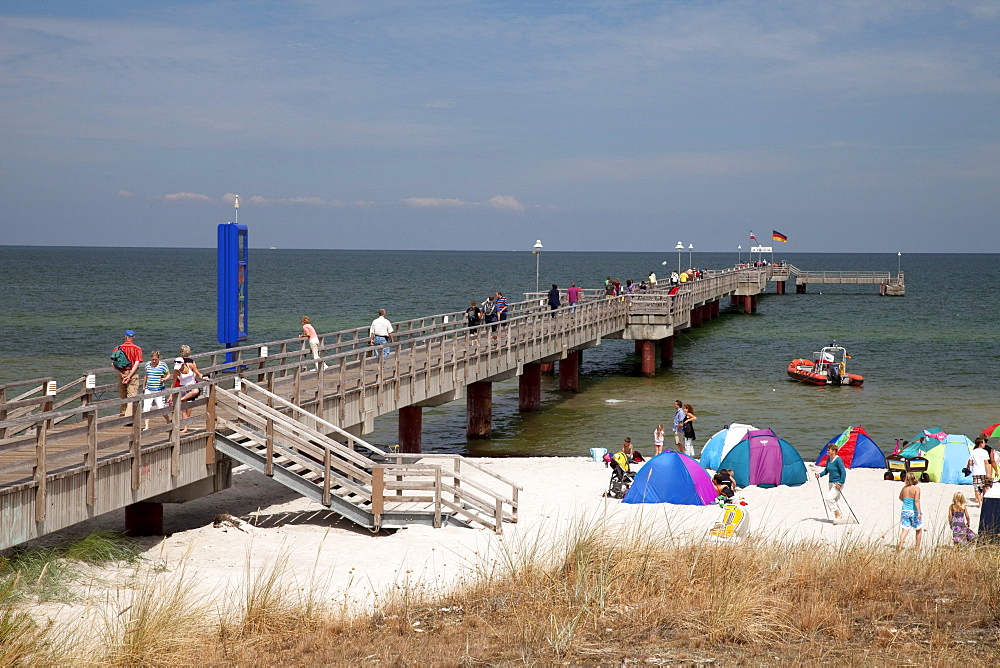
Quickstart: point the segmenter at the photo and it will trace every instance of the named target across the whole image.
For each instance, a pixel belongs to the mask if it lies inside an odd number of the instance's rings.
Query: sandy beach
[[[602,497],[610,475],[608,468],[587,458],[507,458],[477,460],[480,464],[522,485],[519,523],[505,525],[501,536],[484,529],[447,526],[438,529],[418,526],[376,535],[342,520],[315,503],[298,496],[264,476],[242,466],[235,471],[233,488],[190,503],[166,506],[166,536],[141,539],[145,548],[138,570],[166,578],[181,573],[201,596],[221,602],[237,594],[247,581],[248,563],[254,571],[287,559],[288,585],[313,592],[344,611],[371,611],[385,596],[406,588],[424,593],[444,590],[533,545],[552,544],[582,521],[622,528],[656,531],[667,541],[700,541],[723,513],[717,506],[698,507],[663,504],[626,504]],[[898,537],[900,482],[883,481],[881,469],[850,470],[844,494],[860,523],[835,525],[827,520],[813,472],[819,469],[809,464],[809,482],[798,487],[746,488],[738,492],[750,513],[750,536],[786,543],[804,541],[837,544],[874,542],[892,550]],[[924,550],[952,549],[946,511],[955,490],[972,497],[971,487],[930,483],[921,485],[925,523]],[[135,565],[117,569],[106,569],[95,578],[106,585],[89,587],[84,602],[46,606],[36,612],[55,618],[74,618],[106,598],[107,583],[119,586],[137,574]],[[110,514],[74,528],[78,533],[122,527],[119,515]],[[224,512],[248,521],[244,528],[213,527],[214,517]],[[969,507],[973,527],[978,524],[978,507]]]

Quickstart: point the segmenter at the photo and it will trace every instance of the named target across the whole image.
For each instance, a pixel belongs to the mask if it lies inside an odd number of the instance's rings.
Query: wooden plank
[[[131,443],[130,451],[131,453],[131,487],[133,491],[138,490],[140,485],[141,462],[141,415],[139,410],[142,405],[133,404]]]
[[[371,476],[371,513],[376,517],[376,523],[380,523],[380,518],[384,513],[384,468],[376,466],[372,469]]]

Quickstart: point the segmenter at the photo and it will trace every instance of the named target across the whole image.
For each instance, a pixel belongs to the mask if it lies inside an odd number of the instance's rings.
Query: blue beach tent
[[[732,470],[738,487],[754,485],[767,488],[779,485],[797,486],[805,483],[807,478],[805,465],[799,453],[786,441],[777,437],[770,429],[749,430],[746,435],[722,460],[720,468]]]
[[[702,467],[707,469],[718,470],[722,460],[735,445],[745,437],[747,431],[754,429],[753,425],[734,423],[719,431],[710,438],[702,450],[699,462]]]
[[[622,503],[667,503],[683,505],[711,505],[717,496],[712,480],[696,460],[682,453],[667,450],[647,461],[636,474],[633,483],[623,499]]]

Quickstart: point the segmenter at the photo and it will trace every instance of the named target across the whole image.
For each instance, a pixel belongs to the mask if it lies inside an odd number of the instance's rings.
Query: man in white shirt
[[[985,449],[985,442],[981,437],[977,437],[975,443],[975,448],[971,454],[968,465],[971,471],[975,493],[975,503],[981,503],[983,490],[987,479],[987,463],[989,460],[989,456]]]
[[[383,309],[379,309],[377,318],[372,321],[370,328],[370,345],[376,346],[376,355],[378,355],[378,347],[382,345],[382,358],[389,356],[389,347],[384,344],[393,342],[393,328],[391,323],[386,317],[386,311]]]

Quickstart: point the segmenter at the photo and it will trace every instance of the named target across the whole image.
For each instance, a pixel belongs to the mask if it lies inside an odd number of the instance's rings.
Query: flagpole
[[[238,224],[238,218],[239,202],[238,195],[236,195],[234,200],[235,216],[235,224],[239,225]]]

